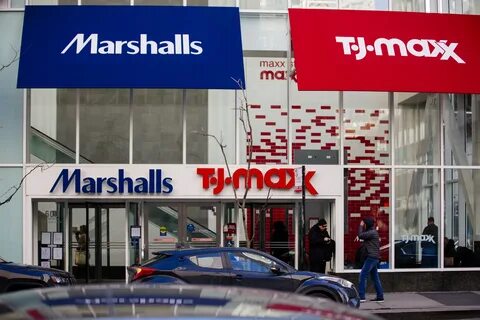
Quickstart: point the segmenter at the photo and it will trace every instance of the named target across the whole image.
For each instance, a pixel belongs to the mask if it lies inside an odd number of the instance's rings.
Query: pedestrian
[[[325,273],[326,265],[327,261],[331,260],[332,256],[332,240],[327,230],[327,223],[325,219],[321,219],[309,230],[309,247],[310,269],[313,272],[321,273]]]
[[[271,252],[273,256],[283,261],[288,263],[289,259],[288,255],[289,251],[288,244],[288,232],[286,227],[283,221],[276,221],[272,224],[274,229],[272,233],[271,240]]]
[[[421,267],[428,268],[433,268],[437,267],[438,261],[438,226],[435,225],[433,217],[429,217],[427,221],[427,226],[423,229],[422,235],[430,236],[425,240],[422,239],[421,243],[422,251],[422,256]]]
[[[383,290],[378,271],[379,258],[380,240],[377,228],[374,227],[374,219],[371,217],[367,217],[361,221],[358,231],[358,238],[364,241],[362,245],[366,248],[367,256],[362,267],[359,278],[359,294],[361,303],[366,301],[366,293],[367,277],[370,275],[374,283],[376,294],[376,298],[371,301],[384,302],[384,297]]]

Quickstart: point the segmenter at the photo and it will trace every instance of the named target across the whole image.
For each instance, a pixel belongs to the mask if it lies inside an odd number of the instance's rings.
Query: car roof
[[[219,252],[238,251],[246,251],[254,253],[266,254],[265,253],[257,250],[241,247],[212,247],[208,248],[185,248],[169,250],[163,250],[152,253],[156,255],[162,254],[173,255],[193,255],[201,253]]]

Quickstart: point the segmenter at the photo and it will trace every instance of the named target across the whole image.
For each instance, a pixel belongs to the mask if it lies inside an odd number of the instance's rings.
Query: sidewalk
[[[450,292],[413,292],[385,293],[385,301],[380,303],[368,301],[376,297],[373,295],[367,295],[367,302],[361,304],[360,309],[368,311],[386,319],[406,319],[410,320],[417,319],[480,319],[480,291],[471,291],[457,292],[454,291]]]

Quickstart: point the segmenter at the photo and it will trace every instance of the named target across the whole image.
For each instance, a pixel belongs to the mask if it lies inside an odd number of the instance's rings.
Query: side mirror
[[[275,274],[277,274],[277,275],[282,273],[282,271],[280,267],[280,266],[275,263],[272,263],[270,267],[271,272]]]

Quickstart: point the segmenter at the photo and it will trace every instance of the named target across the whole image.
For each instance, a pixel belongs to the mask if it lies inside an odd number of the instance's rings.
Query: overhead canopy
[[[480,71],[480,47],[479,42],[480,16],[466,15],[373,11],[290,9],[289,11],[298,85],[299,90],[368,91],[439,92],[464,93],[480,93],[480,82],[478,78]]]
[[[25,11],[18,81],[17,87],[22,88],[180,88],[203,89],[239,89],[238,80],[245,86],[239,14],[238,8],[209,7],[127,6],[26,6]]]

